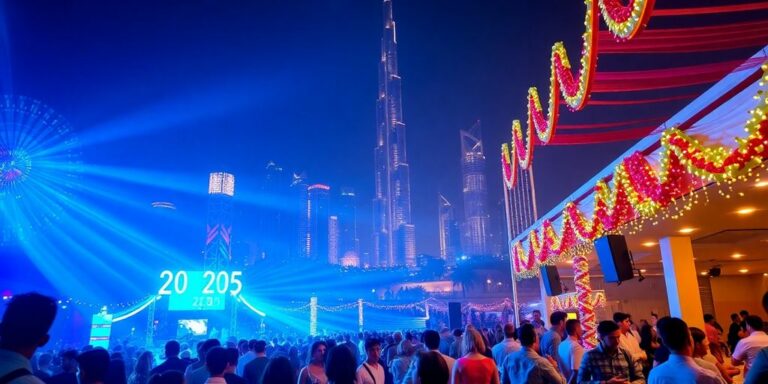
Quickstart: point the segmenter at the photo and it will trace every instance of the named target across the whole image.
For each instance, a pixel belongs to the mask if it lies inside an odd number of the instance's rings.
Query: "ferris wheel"
[[[48,225],[59,216],[66,205],[68,197],[77,184],[80,167],[80,146],[71,126],[64,118],[49,107],[37,100],[23,96],[3,95],[0,99],[0,231],[0,242],[16,239],[23,239],[31,232]]]

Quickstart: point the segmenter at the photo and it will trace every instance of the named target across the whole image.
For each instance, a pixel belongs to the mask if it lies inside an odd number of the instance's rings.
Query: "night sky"
[[[376,0],[292,1],[61,1],[13,0],[1,3],[3,19],[0,82],[3,92],[29,96],[43,101],[70,121],[84,142],[82,160],[88,163],[174,175],[193,182],[178,189],[199,188],[198,197],[205,196],[208,172],[221,169],[236,173],[238,195],[257,190],[266,162],[272,159],[289,170],[306,170],[310,181],[354,188],[360,197],[358,225],[364,251],[369,247],[378,56],[382,25],[381,2]],[[394,1],[409,157],[418,253],[438,254],[437,193],[442,193],[458,206],[457,217],[462,218],[458,130],[467,129],[479,118],[483,124],[491,208],[502,197],[498,146],[508,138],[512,119],[524,117],[526,88],[536,84],[544,95],[549,78],[549,52],[554,41],[563,40],[573,56],[579,51],[584,9],[581,1],[432,1]],[[633,143],[625,142],[588,146],[537,148],[535,164],[539,211],[546,212]],[[199,221],[200,246],[203,242],[205,207],[192,193],[173,193],[135,186],[130,195],[147,203],[160,199],[175,199],[189,216]],[[608,121],[625,118],[605,110],[582,115]],[[685,103],[665,107],[671,111]]]

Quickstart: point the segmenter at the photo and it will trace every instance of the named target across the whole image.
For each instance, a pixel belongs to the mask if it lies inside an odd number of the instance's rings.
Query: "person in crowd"
[[[150,377],[148,384],[184,384],[184,373],[174,370],[169,370],[162,373],[155,374]]]
[[[78,352],[75,350],[67,350],[61,353],[61,373],[52,376],[48,382],[48,384],[77,384],[77,372],[78,368],[77,361]]]
[[[249,340],[244,339],[240,339],[238,342],[237,346],[240,356],[241,357],[248,353],[249,352],[248,341]]]
[[[642,364],[647,361],[647,356],[641,348],[637,339],[630,333],[631,327],[631,315],[626,313],[616,312],[613,316],[614,322],[616,322],[620,329],[620,346],[630,353],[633,359],[641,363]]]
[[[329,349],[325,369],[329,384],[356,384],[356,362],[353,354],[349,349],[343,346],[336,346]]]
[[[744,309],[739,312],[740,317],[741,337],[743,338],[749,335],[748,334],[746,319],[750,315],[748,311]]]
[[[567,319],[567,313],[560,311],[555,311],[550,316],[550,328],[540,339],[541,356],[547,356],[552,357],[556,362],[559,361],[558,352],[559,345],[562,341],[564,333],[565,323]]]
[[[47,383],[52,375],[51,364],[53,357],[50,353],[43,353],[38,357],[37,362],[37,368],[33,372],[34,375]]]
[[[223,376],[227,384],[247,384],[247,381],[243,378],[235,373],[240,355],[240,350],[235,347],[229,347],[225,349],[227,360],[227,365]]]
[[[77,360],[79,368],[78,381],[81,384],[104,384],[110,365],[110,357],[108,352],[100,347],[83,352],[78,356]]]
[[[393,377],[394,383],[399,384],[404,380],[413,360],[414,348],[411,342],[407,339],[402,341],[398,347],[398,357],[394,359],[390,365],[389,370]]]
[[[244,375],[245,366],[256,358],[256,354],[255,350],[258,340],[253,339],[248,342],[248,351],[239,359],[237,368],[236,369],[236,374],[243,377]]]
[[[279,356],[271,359],[266,366],[263,374],[262,383],[265,384],[292,384],[296,383],[296,376],[290,361],[286,356]]]
[[[392,343],[387,345],[385,350],[382,353],[383,358],[384,356],[385,363],[388,367],[395,358],[396,358],[397,354],[397,348],[403,340],[403,336],[401,332],[395,332],[392,336]],[[353,354],[359,358],[359,355],[364,355],[364,353],[360,354]]]
[[[482,354],[482,349],[485,348],[481,335],[473,326],[468,325],[465,330],[462,340],[462,357],[456,360],[451,375],[451,381],[453,384],[484,383],[491,383],[495,384],[500,382],[498,369],[493,359],[489,358]]]
[[[463,330],[458,328],[453,331],[454,342],[451,345],[449,352],[449,356],[457,360],[461,355],[462,348]]]
[[[522,348],[518,351],[511,354],[505,359],[502,369],[502,383],[506,384],[519,383],[544,384],[565,384],[566,380],[557,369],[557,364],[552,356],[542,357],[537,351],[539,348],[539,338],[532,324],[525,324],[519,328],[518,335]]]
[[[267,356],[267,343],[263,340],[257,340],[254,346],[253,350],[256,356],[252,361],[245,365],[243,377],[247,380],[248,384],[262,384],[261,379],[265,368],[269,360]]]
[[[128,380],[128,384],[147,384],[148,380],[151,375],[150,373],[153,367],[152,367],[154,359],[152,353],[149,351],[144,351],[137,360],[136,365],[131,375]]]
[[[537,333],[541,336],[547,331],[545,324],[545,323],[542,319],[542,315],[540,311],[541,310],[534,310],[533,312],[532,310],[532,315],[533,319],[531,320],[531,324],[533,324],[535,328]]]
[[[741,338],[741,329],[740,318],[738,314],[732,313],[730,316],[731,322],[727,336],[727,344],[732,354],[735,349],[736,345]]]
[[[429,351],[420,353],[416,365],[415,374],[413,380],[413,384],[448,384],[450,377],[450,371],[447,363],[446,362],[446,358],[453,359],[442,354],[436,348],[432,349],[431,347]]]
[[[450,348],[452,344],[455,340],[449,328],[443,327],[440,331],[440,341],[439,352],[444,355],[450,355]]]
[[[721,341],[722,331],[718,329],[716,320],[714,316],[710,314],[704,314],[705,327],[704,331],[709,341],[710,353],[714,356],[720,361],[723,362],[723,353],[721,347]]]
[[[732,362],[735,367],[745,363],[744,375],[747,375],[752,364],[762,349],[768,347],[768,336],[763,330],[764,325],[762,319],[758,316],[752,315],[748,315],[745,321],[746,322],[747,336],[739,341],[734,350],[732,356]]]
[[[623,384],[628,382],[632,384],[644,384],[645,380],[640,364],[633,359],[632,355],[620,347],[621,332],[618,323],[611,321],[601,321],[598,325],[597,330],[599,342],[597,347],[585,353],[578,371],[578,383],[587,383]]]
[[[107,384],[127,384],[127,375],[128,370],[126,367],[125,362],[120,354],[121,353],[113,353],[109,362],[109,365],[104,383]]]
[[[664,384],[668,383],[691,384],[722,384],[723,380],[717,373],[708,370],[697,365],[693,358],[693,347],[689,330],[687,325],[682,319],[671,317],[664,317],[656,324],[663,343],[670,351],[670,355],[667,361],[652,369],[648,379],[648,384]]]
[[[294,370],[294,374],[297,376],[299,372],[303,365],[299,357],[299,349],[296,345],[292,345],[289,349],[288,358]]]
[[[385,369],[379,361],[381,354],[381,348],[380,341],[375,338],[369,338],[365,343],[366,360],[357,368],[356,375],[356,384],[380,384],[385,382]],[[401,340],[402,343],[405,340]]]
[[[733,380],[726,368],[717,362],[717,360],[711,361],[706,358],[708,355],[711,357],[709,344],[709,340],[705,332],[698,328],[694,327],[690,327],[691,336],[693,343],[692,356],[696,364],[703,368],[711,371],[717,374],[721,378],[723,383],[732,384]]]
[[[179,358],[180,348],[180,344],[175,340],[171,340],[166,343],[164,348],[165,356],[165,361],[152,369],[150,372],[150,376],[158,373],[162,373],[171,370],[182,372],[185,371],[188,364]]]
[[[425,346],[429,352],[438,352],[445,362],[449,373],[452,371],[454,365],[456,360],[451,357],[440,352],[439,350],[441,339],[439,335],[436,331],[432,330],[426,330],[422,335],[422,339]]]
[[[642,362],[643,368],[643,372],[646,377],[652,366],[652,362],[654,361],[656,352],[660,346],[656,330],[657,329],[649,324],[646,324],[641,328],[640,333],[641,338],[640,347],[645,352],[648,359]]]
[[[745,376],[744,384],[751,384],[768,383],[768,347],[761,349],[753,360],[750,370]],[[764,310],[768,315],[768,292],[765,292],[762,298],[762,305]]]
[[[224,377],[228,362],[227,353],[226,349],[219,346],[214,346],[207,350],[205,356],[205,368],[208,372],[209,375],[204,384],[226,384],[226,380]]]
[[[15,295],[8,304],[0,324],[0,382],[16,384],[43,384],[42,380],[33,375],[30,359],[38,348],[47,344],[50,338],[48,332],[55,318],[57,310],[57,304],[52,298],[35,293]]]
[[[581,343],[583,331],[580,321],[575,319],[566,320],[565,326],[565,330],[567,337],[558,347],[558,355],[560,360],[557,362],[561,372],[569,384],[574,384],[577,382],[578,370],[585,351]]]
[[[298,377],[298,384],[327,384],[328,380],[325,368],[325,359],[327,347],[326,343],[322,341],[315,341],[311,346],[309,353],[309,360],[306,365],[301,370]]]
[[[492,347],[492,356],[498,368],[501,369],[505,360],[508,355],[521,349],[520,343],[515,340],[515,328],[513,324],[509,323],[504,325],[503,331],[504,333],[504,340]]]
[[[208,339],[197,344],[197,350],[198,360],[188,365],[185,371],[185,381],[189,384],[193,384],[193,373],[198,372],[195,376],[194,384],[202,384],[208,376],[208,374],[205,370],[205,354],[207,350],[215,346],[219,346],[217,339],[214,343],[214,339]],[[203,370],[203,372],[199,371]]]

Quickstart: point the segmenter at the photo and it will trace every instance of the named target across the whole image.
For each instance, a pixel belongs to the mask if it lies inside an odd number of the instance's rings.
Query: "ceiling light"
[[[739,272],[742,273],[748,273],[749,271],[748,269],[744,268],[743,269],[739,269]]]
[[[657,243],[652,241],[646,241],[648,242],[643,242],[642,245],[646,247],[652,247],[656,245],[657,245]]]
[[[679,230],[679,233],[684,234],[689,234],[695,231],[697,229],[689,227],[684,227]]]
[[[739,259],[743,257],[745,255],[738,253],[733,253],[731,257],[735,259]]]
[[[648,271],[645,269],[640,269],[641,274],[642,273],[646,273]]]
[[[756,208],[752,207],[744,207],[737,210],[736,213],[740,215],[748,215],[754,213],[756,210]]]
[[[763,273],[764,278],[765,277],[768,277],[768,273]]]
[[[699,275],[705,276],[709,273],[707,271],[703,271],[699,273],[701,274]]]
[[[757,181],[755,184],[756,187],[760,188],[768,186],[768,181]]]

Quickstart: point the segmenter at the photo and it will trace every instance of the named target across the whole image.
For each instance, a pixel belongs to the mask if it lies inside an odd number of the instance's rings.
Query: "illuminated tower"
[[[468,256],[483,255],[488,254],[488,234],[490,230],[490,219],[487,204],[487,189],[485,171],[485,159],[482,142],[480,121],[477,121],[469,131],[461,130],[460,135],[462,156],[461,160],[462,168],[462,184],[464,200],[464,209],[465,213],[463,250]]]
[[[339,264],[339,244],[340,240],[339,223],[339,217],[335,215],[333,216],[329,216],[328,221],[328,264]]]
[[[373,252],[371,265],[415,265],[415,230],[411,218],[411,209],[409,167],[406,151],[405,125],[403,121],[401,94],[401,78],[398,71],[396,29],[393,17],[391,0],[384,0],[383,35],[381,41],[381,53],[379,65],[379,85],[377,101],[377,143],[374,151],[375,171],[375,197],[373,203],[374,231],[373,236]]]
[[[309,258],[313,260],[327,260],[329,256],[329,211],[330,187],[323,184],[312,184],[307,189],[308,202],[307,205],[307,211],[309,223],[308,230]]]
[[[306,180],[306,175],[303,173],[293,173],[290,187],[292,204],[296,207],[296,213],[293,217],[292,221],[294,225],[296,237],[295,246],[291,251],[290,256],[303,259],[309,258],[311,248],[309,227],[310,225],[310,217],[308,193],[308,186]]]
[[[232,208],[232,199],[234,195],[235,180],[234,175],[222,172],[214,172],[209,175],[207,233],[204,255],[204,269],[213,271],[226,270],[231,260]]]
[[[440,256],[445,260],[448,265],[455,265],[456,257],[460,251],[459,240],[460,242],[460,232],[458,223],[455,218],[454,208],[450,202],[443,196],[439,193],[438,198],[438,208],[440,251]]]
[[[340,256],[345,257],[357,257],[359,260],[359,240],[357,234],[356,196],[354,190],[350,188],[341,188],[338,205],[339,245]]]

